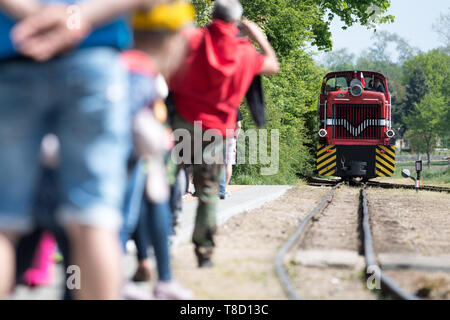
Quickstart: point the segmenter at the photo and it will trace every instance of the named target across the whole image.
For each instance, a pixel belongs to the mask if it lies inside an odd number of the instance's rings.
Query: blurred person
[[[182,212],[182,205],[183,199],[187,192],[187,182],[188,180],[186,176],[186,171],[187,170],[183,169],[178,172],[174,185],[172,186],[170,203],[173,214],[173,232],[175,235],[175,228],[178,224],[178,218]]]
[[[386,93],[385,92],[384,86],[382,82],[379,78],[375,78],[374,81],[372,78],[369,82],[369,87],[367,88],[371,91]]]
[[[226,190],[229,184],[232,176],[232,166],[236,164],[237,143],[237,139],[241,130],[243,117],[239,109],[238,111],[237,116],[236,129],[235,127],[234,135],[226,139],[226,143],[224,160],[225,160],[223,173],[222,177],[220,181],[219,195],[220,199],[224,199],[231,194]]]
[[[49,285],[51,282],[53,277],[55,265],[56,243],[55,239],[50,232],[45,231],[41,236],[39,242],[37,249],[35,253],[32,266],[26,271],[23,277],[23,282],[30,287],[42,286]]]
[[[125,227],[121,233],[123,247],[131,234],[136,244],[138,257],[138,268],[132,280],[148,281],[150,277],[150,264],[147,252],[149,243],[153,245],[158,272],[158,280],[153,291],[157,299],[191,299],[193,294],[173,279],[170,266],[169,235],[172,228],[172,213],[170,202],[175,193],[169,191],[169,185],[174,185],[176,181],[169,181],[166,167],[170,165],[168,156],[173,143],[170,129],[167,125],[167,110],[163,101],[168,94],[168,88],[164,79],[168,79],[183,61],[185,44],[180,35],[180,30],[187,24],[192,24],[194,17],[194,10],[192,5],[176,1],[155,6],[150,10],[137,12],[133,19],[134,36],[136,49],[122,53],[122,61],[130,72],[130,92],[135,112],[133,129],[135,146],[134,157],[138,158],[130,180],[125,211]]]
[[[67,0],[44,1],[30,0],[0,0],[0,117],[0,148],[2,152],[0,165],[0,298],[6,297],[12,290],[14,275],[14,246],[21,237],[37,227],[30,213],[39,167],[39,144],[46,129],[42,119],[50,112],[57,112],[56,134],[61,141],[61,161],[57,176],[60,194],[57,218],[60,225],[64,226],[69,238],[71,252],[70,263],[78,266],[81,271],[81,288],[74,291],[75,297],[82,299],[116,299],[120,297],[121,282],[120,249],[117,232],[121,224],[120,210],[125,182],[126,159],[129,148],[129,115],[125,93],[127,89],[126,74],[118,59],[119,51],[131,44],[131,36],[125,18],[120,15],[153,1],[137,0],[120,1],[98,0],[77,1]]]
[[[32,214],[37,226],[33,232],[21,238],[16,247],[16,283],[24,283],[30,287],[45,285],[49,284],[53,277],[54,263],[63,261],[64,271],[70,266],[69,260],[70,252],[66,235],[62,227],[56,224],[54,220],[54,216],[58,207],[59,192],[57,178],[57,170],[60,161],[59,156],[59,139],[52,133],[46,135],[42,141],[41,148],[41,166],[35,194],[33,198]],[[73,299],[72,291],[66,286],[62,299],[69,300]],[[55,114],[50,114],[46,121],[50,128],[55,122]],[[64,272],[67,281],[71,274]],[[57,244],[57,251],[54,250]]]
[[[199,200],[192,240],[195,246],[195,252],[199,267],[207,267],[212,265],[211,257],[213,252],[214,242],[213,236],[216,231],[216,208],[219,177],[221,171],[220,152],[223,156],[223,140],[215,138],[213,142],[194,142],[194,133],[201,129],[202,133],[210,129],[224,137],[233,136],[236,120],[237,110],[255,76],[259,74],[271,75],[278,72],[279,64],[275,53],[261,29],[254,23],[247,20],[242,21],[242,33],[256,42],[262,50],[262,54],[258,53],[249,40],[244,37],[238,37],[239,32],[238,25],[243,11],[241,3],[237,0],[219,0],[214,3],[212,22],[208,27],[192,29],[184,33],[189,43],[189,52],[183,66],[172,79],[169,87],[173,94],[173,99],[177,113],[173,121],[173,129],[189,130],[191,138],[191,159],[189,164],[193,164],[194,185]],[[195,163],[195,157],[201,158],[201,163]],[[201,122],[201,126],[196,127],[194,122]],[[201,146],[200,150],[196,150],[196,145]]]
[[[38,183],[37,197],[35,206],[36,214],[40,216],[46,213],[41,212],[48,210],[51,215],[57,206],[57,196],[54,190],[56,179],[55,172],[59,164],[59,142],[57,137],[51,133],[44,136],[41,145],[41,177]],[[40,237],[39,243],[35,251],[32,265],[25,273],[22,278],[24,283],[31,287],[49,285],[52,280],[54,272],[56,252],[56,240],[49,230],[45,230]]]

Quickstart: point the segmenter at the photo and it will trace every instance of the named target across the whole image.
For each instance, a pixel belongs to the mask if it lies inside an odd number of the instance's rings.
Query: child
[[[149,235],[155,251],[159,280],[154,289],[154,296],[159,299],[192,299],[192,293],[182,287],[172,279],[170,267],[169,245],[168,238],[171,226],[172,213],[169,204],[169,185],[165,168],[166,160],[173,143],[170,130],[164,124],[167,120],[167,111],[163,101],[168,93],[166,81],[181,63],[184,53],[184,43],[178,32],[186,25],[193,22],[193,10],[191,6],[180,2],[155,6],[150,12],[136,14],[133,22],[136,50],[125,52],[121,59],[130,72],[134,121],[133,130],[136,160],[133,169],[127,194],[124,213],[126,222],[121,234],[124,246],[132,233],[138,248],[139,267],[134,280],[149,280],[149,265],[146,250]]]

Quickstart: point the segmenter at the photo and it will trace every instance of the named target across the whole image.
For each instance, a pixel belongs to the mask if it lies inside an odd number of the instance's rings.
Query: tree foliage
[[[443,50],[450,54],[450,6],[447,11],[447,13],[441,13],[441,14],[438,20],[433,24],[433,28],[437,34],[438,34],[443,45]]]
[[[424,96],[419,103],[415,103],[412,112],[407,116],[405,120],[409,129],[406,133],[406,136],[409,140],[413,150],[417,152],[426,152],[428,161],[428,166],[430,166],[430,155],[434,148],[438,136],[444,135],[448,124],[444,123],[447,111],[445,97],[439,92],[434,92]]]
[[[240,0],[244,8],[244,14],[247,18],[256,22],[264,29],[269,39],[280,55],[287,55],[304,47],[307,42],[318,47],[319,49],[328,50],[332,48],[330,25],[333,18],[338,18],[344,22],[345,28],[356,23],[372,28],[376,27],[375,23],[379,24],[393,21],[394,17],[385,14],[390,5],[390,0],[264,0]],[[192,0],[197,12],[197,22],[201,25],[207,23],[213,2],[208,0]]]
[[[413,104],[405,119],[407,127],[406,136],[412,139],[413,147],[417,148],[421,145],[425,146],[427,153],[431,152],[433,145],[433,139],[440,138],[444,140],[450,138],[450,108],[448,107],[450,103],[450,94],[448,86],[450,82],[450,55],[440,49],[436,49],[427,53],[419,54],[412,59],[405,62],[404,67],[405,80],[408,84],[408,88],[407,103]]]

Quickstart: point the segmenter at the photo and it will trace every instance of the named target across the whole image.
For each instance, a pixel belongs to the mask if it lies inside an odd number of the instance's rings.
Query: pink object
[[[41,238],[35,254],[33,262],[32,267],[27,270],[23,276],[23,280],[25,284],[31,287],[38,286],[42,286],[50,284],[54,271],[55,263],[54,259],[54,255],[56,251],[56,243],[54,238],[49,232],[44,232]]]

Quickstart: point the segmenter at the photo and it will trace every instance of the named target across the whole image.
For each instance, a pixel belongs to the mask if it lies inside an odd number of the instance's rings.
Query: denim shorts
[[[58,208],[55,221],[64,226],[71,222],[89,226],[118,230],[122,224],[121,211],[126,179],[126,161],[131,146],[128,100],[128,83],[127,74],[119,62],[119,52],[113,48],[99,47],[80,50],[45,63],[22,60],[0,62],[0,230],[7,231],[25,232],[33,228],[36,220],[32,214],[32,205],[36,190],[39,173],[39,157],[40,145],[43,135],[50,131],[56,134],[60,140],[60,165],[57,172],[58,194]],[[51,124],[51,129],[45,120],[48,114],[56,114],[55,119]]]

